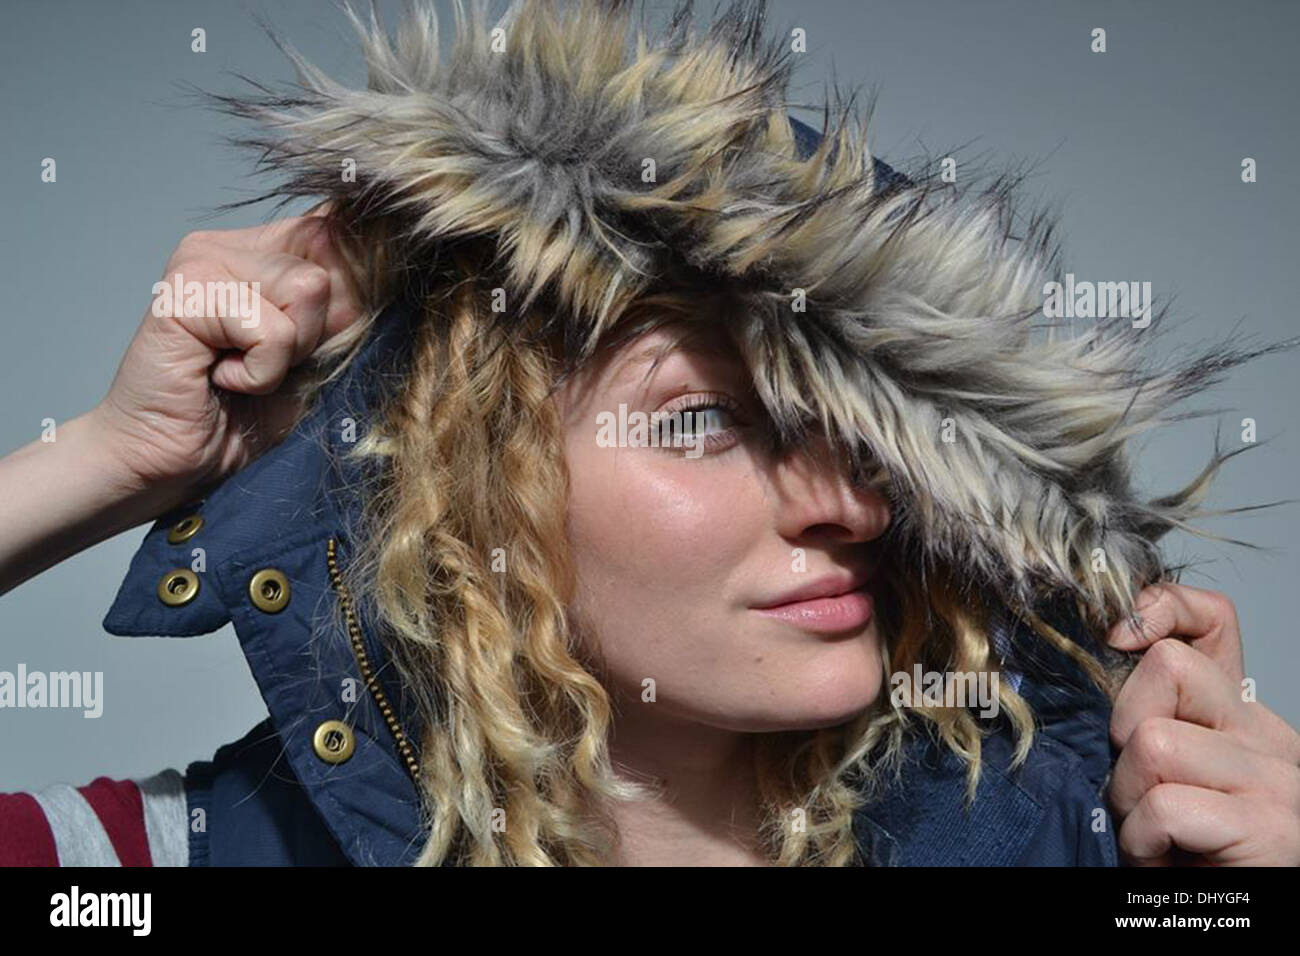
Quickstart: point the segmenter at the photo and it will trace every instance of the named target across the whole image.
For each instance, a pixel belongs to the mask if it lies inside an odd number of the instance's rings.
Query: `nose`
[[[875,487],[853,482],[843,459],[834,453],[828,441],[820,436],[800,448],[791,451],[775,465],[773,480],[777,497],[777,520],[779,533],[790,539],[816,539],[827,542],[855,543],[871,541],[884,534],[891,520],[890,510],[883,494]]]

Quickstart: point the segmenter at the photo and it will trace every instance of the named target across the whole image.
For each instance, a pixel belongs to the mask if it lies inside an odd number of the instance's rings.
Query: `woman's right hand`
[[[359,318],[362,308],[343,259],[333,242],[320,206],[307,214],[252,228],[191,233],[182,239],[168,261],[161,281],[171,285],[177,272],[185,283],[248,283],[243,295],[250,304],[256,300],[256,321],[238,314],[185,316],[179,302],[168,315],[158,316],[152,302],[121,362],[107,395],[91,413],[106,454],[118,462],[129,483],[156,502],[156,513],[163,513],[231,474],[283,438],[302,410],[290,394],[275,394],[289,370]],[[260,283],[259,295],[252,296],[253,282]]]
[[[300,414],[299,401],[287,390],[276,394],[288,371],[360,317],[361,309],[342,255],[332,242],[320,207],[307,214],[248,229],[194,233],[182,240],[168,262],[162,281],[170,284],[178,271],[184,282],[259,282],[256,322],[246,323],[237,310],[225,317],[155,315],[151,305],[128,348],[106,397],[98,406],[0,458],[0,595],[80,550],[189,502],[282,438]]]

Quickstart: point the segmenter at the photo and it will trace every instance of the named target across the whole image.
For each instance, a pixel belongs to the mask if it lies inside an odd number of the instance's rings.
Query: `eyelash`
[[[741,419],[742,408],[739,403],[724,393],[707,392],[693,394],[662,411],[666,412],[689,412],[697,413],[717,408],[726,411],[735,419]],[[740,425],[707,434],[701,440],[706,453],[724,450],[718,446],[730,447],[735,443],[734,439],[735,433],[747,426],[741,421]],[[661,443],[661,447],[674,451],[679,451]]]

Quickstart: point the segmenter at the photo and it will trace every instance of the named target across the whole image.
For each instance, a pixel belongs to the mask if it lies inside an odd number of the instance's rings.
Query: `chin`
[[[874,694],[865,699],[860,699],[849,705],[835,707],[823,706],[805,707],[792,711],[776,721],[771,730],[807,731],[838,726],[854,720],[874,704],[878,696]]]
[[[789,680],[791,692],[784,715],[788,730],[807,730],[835,726],[853,720],[873,705],[882,695],[883,665],[874,655],[865,663],[859,656],[850,661],[834,660],[836,654],[817,668],[805,668],[798,678]]]
[[[729,729],[751,732],[805,731],[833,727],[852,721],[874,705],[881,695],[881,669],[878,665],[871,673],[840,673],[827,680],[787,680],[779,695],[761,700],[760,709],[753,709],[753,701],[749,701],[751,709],[737,708],[727,722]]]

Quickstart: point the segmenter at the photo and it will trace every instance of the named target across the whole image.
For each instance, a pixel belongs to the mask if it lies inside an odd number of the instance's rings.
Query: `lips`
[[[838,575],[824,577],[792,591],[771,602],[752,608],[764,616],[790,624],[803,630],[819,633],[838,633],[860,629],[871,620],[874,609],[873,599],[866,589],[867,575]]]
[[[838,573],[820,578],[775,599],[752,606],[758,610],[766,610],[813,601],[819,599],[836,597],[860,590],[868,582],[868,575],[863,573],[855,574]]]

